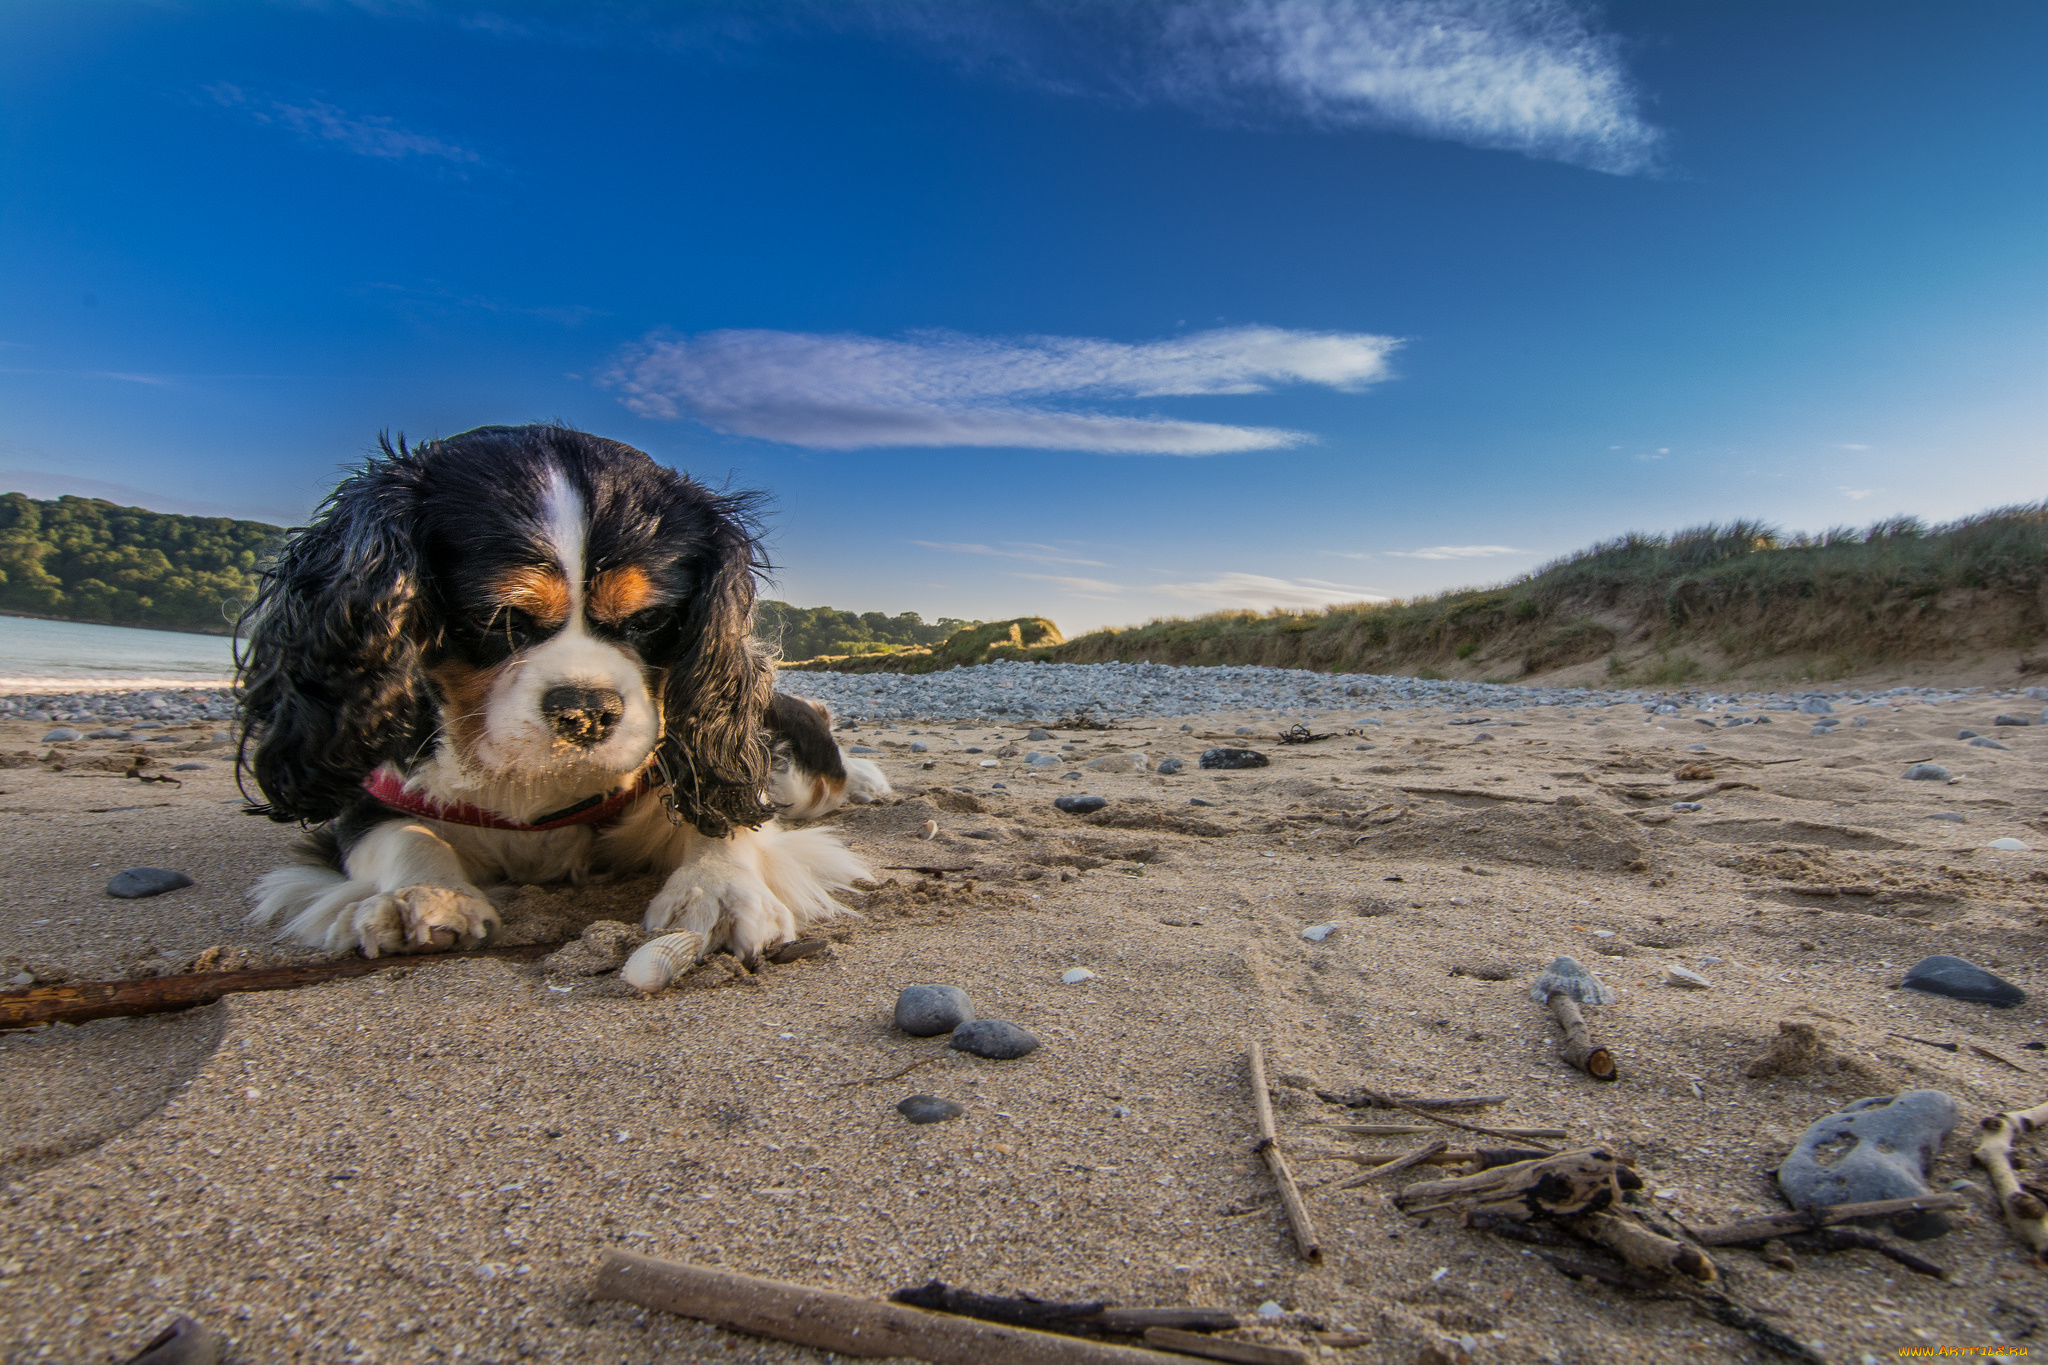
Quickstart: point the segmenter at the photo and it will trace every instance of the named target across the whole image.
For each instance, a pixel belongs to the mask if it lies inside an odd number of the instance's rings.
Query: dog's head
[[[451,764],[477,784],[526,786],[536,793],[592,791],[640,768],[666,733],[681,749],[675,796],[685,816],[711,835],[762,822],[770,757],[762,731],[772,672],[750,638],[756,574],[762,567],[747,496],[718,495],[628,446],[561,427],[486,427],[408,449],[401,439],[344,481],[280,554],[251,610],[242,666],[245,760],[277,820],[327,820],[356,800],[363,778],[385,762],[409,772],[430,759]]]

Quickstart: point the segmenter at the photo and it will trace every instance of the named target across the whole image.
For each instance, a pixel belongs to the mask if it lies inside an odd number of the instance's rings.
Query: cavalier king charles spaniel
[[[889,793],[880,768],[839,750],[824,706],[772,692],[773,665],[751,637],[756,575],[764,569],[748,495],[718,494],[621,443],[556,426],[489,427],[409,448],[402,439],[348,477],[282,549],[249,613],[241,670],[243,722],[239,769],[255,779],[270,819],[318,825],[303,862],[260,879],[253,917],[308,945],[374,955],[480,946],[501,924],[486,887],[643,869],[668,874],[643,916],[648,931],[692,930],[749,962],[842,908],[832,896],[869,872],[831,833],[778,826]]]

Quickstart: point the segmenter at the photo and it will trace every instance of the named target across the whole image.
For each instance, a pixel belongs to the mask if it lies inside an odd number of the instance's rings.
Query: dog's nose
[[[608,688],[577,685],[552,687],[541,699],[541,711],[558,736],[576,745],[588,747],[602,742],[622,717],[625,709],[622,694]]]

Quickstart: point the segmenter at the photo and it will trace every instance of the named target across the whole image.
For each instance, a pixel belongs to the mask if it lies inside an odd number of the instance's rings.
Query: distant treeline
[[[283,535],[281,528],[257,522],[161,513],[75,496],[39,501],[18,493],[0,494],[0,611],[100,623],[216,634],[229,634],[235,618],[257,590],[257,566]]]
[[[855,613],[829,607],[802,608],[772,599],[759,602],[755,636],[771,646],[778,646],[782,659],[796,661],[822,656],[884,653],[903,648],[934,644],[963,629],[982,623],[949,617],[927,624],[917,612],[905,612],[892,617],[880,612]]]

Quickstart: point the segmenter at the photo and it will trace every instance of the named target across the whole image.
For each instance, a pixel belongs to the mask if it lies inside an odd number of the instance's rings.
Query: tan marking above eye
[[[628,566],[601,571],[591,579],[588,596],[589,614],[595,620],[609,624],[618,624],[654,603],[657,592],[647,573],[637,566]]]
[[[521,610],[545,625],[557,625],[566,620],[569,613],[570,593],[567,581],[559,571],[551,567],[523,566],[503,574],[493,585],[496,600],[506,606]]]

